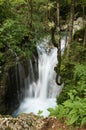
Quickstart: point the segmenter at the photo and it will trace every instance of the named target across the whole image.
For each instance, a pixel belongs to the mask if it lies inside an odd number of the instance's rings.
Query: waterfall
[[[25,97],[23,101],[21,102],[20,106],[14,113],[14,115],[17,115],[21,113],[28,113],[32,112],[36,114],[37,114],[39,110],[41,110],[43,111],[42,115],[44,116],[48,116],[49,114],[50,113],[46,110],[50,107],[53,108],[56,106],[56,96],[61,92],[62,86],[58,86],[55,81],[56,77],[56,72],[55,74],[54,68],[57,63],[57,48],[56,48],[51,45],[49,45],[49,38],[45,39],[42,39],[44,40],[37,45],[38,57],[38,75],[39,73],[38,79],[36,82],[34,78],[35,76],[34,70],[31,60],[29,65],[30,69],[30,73],[27,78],[24,79],[25,84],[26,86]],[[61,44],[62,54],[64,49],[65,43],[65,36],[61,41]],[[30,81],[28,80],[32,80],[32,82]],[[32,77],[31,79],[29,78]]]

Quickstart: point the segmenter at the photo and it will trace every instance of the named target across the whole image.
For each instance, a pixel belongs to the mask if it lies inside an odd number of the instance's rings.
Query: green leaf
[[[66,107],[72,108],[73,106],[73,102],[72,104],[71,100],[68,100],[66,101],[62,104]]]
[[[42,110],[39,110],[37,114],[40,116],[43,112]]]
[[[81,126],[83,126],[86,122],[86,117],[84,117],[81,122]]]
[[[68,119],[67,124],[70,125],[71,125],[77,121],[79,117],[79,115],[75,114],[69,117],[68,115]]]
[[[0,0],[0,4],[1,6],[4,2],[4,0]]]

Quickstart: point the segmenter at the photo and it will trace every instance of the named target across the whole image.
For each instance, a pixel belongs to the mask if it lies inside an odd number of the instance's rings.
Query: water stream
[[[29,75],[24,81],[26,85],[27,85],[25,93],[25,97],[23,101],[21,103],[19,108],[14,113],[14,115],[17,115],[21,113],[27,113],[34,112],[32,113],[37,114],[39,110],[40,110],[44,111],[42,113],[43,116],[48,116],[49,114],[50,113],[46,110],[50,107],[53,108],[56,106],[56,96],[61,92],[62,86],[58,86],[55,81],[56,77],[56,72],[55,74],[54,68],[57,63],[57,49],[51,45],[48,44],[49,40],[50,39],[42,39],[44,40],[37,45],[38,57],[38,71],[39,77],[37,81],[34,80],[35,75],[31,61],[30,60],[30,65],[32,81],[31,83],[28,82],[29,78]],[[61,41],[61,45],[62,53],[65,45],[65,39],[64,37]]]

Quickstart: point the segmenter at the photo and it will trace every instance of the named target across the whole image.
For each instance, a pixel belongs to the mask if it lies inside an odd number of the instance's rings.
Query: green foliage
[[[62,60],[61,70],[61,74],[63,79],[64,85],[64,87],[61,93],[57,98],[57,102],[58,106],[54,109],[49,109],[50,113],[50,115],[53,115],[60,119],[65,121],[67,124],[68,125],[84,126],[82,125],[86,124],[86,55],[85,57],[86,49],[81,45],[83,44],[78,42],[74,42],[71,44],[70,57],[70,62],[66,59],[65,55],[63,55]]]
[[[75,41],[79,42],[80,40],[78,39],[81,39],[81,44],[83,41],[83,37],[85,32],[85,28],[81,28],[81,29],[76,31],[73,37]]]
[[[63,72],[65,74],[66,72],[66,75],[63,76],[66,76],[64,82],[65,80],[65,85],[59,97],[57,97],[57,100],[58,104],[62,103],[63,102],[67,99],[69,99],[69,94],[68,96],[69,91],[75,91],[77,95],[78,96],[82,98],[83,97],[85,97],[86,93],[86,65],[82,64],[79,64],[75,65],[75,66],[72,71],[72,78],[67,78],[67,73],[68,75],[69,69],[68,72],[67,71]],[[71,71],[70,72],[71,74]]]
[[[6,73],[9,68],[9,67],[13,66],[14,63],[14,66],[16,62],[16,58],[17,56],[20,61],[23,61],[23,59],[27,59],[32,56],[32,54],[34,51],[36,43],[36,39],[34,38],[35,36],[34,31],[33,33],[28,25],[28,23],[26,26],[27,18],[26,20],[27,15],[27,11],[25,6],[27,6],[24,0],[18,0],[20,1],[14,0],[10,0],[4,1],[6,0],[1,0],[0,3],[0,81],[4,74],[4,72]],[[23,10],[22,8],[22,4],[24,5],[25,9]],[[21,12],[23,11],[23,13]]]
[[[40,115],[44,112],[41,110],[39,110],[37,114],[38,116],[42,116]]]
[[[70,99],[66,100],[65,102],[60,105],[56,106],[56,107],[55,109],[51,108],[48,109],[49,113],[50,111],[50,116],[56,116],[57,118],[65,120],[65,121],[67,124],[68,125],[72,125],[72,124],[81,126],[85,125],[83,124],[86,123],[86,98],[82,99],[84,98],[80,98],[76,96],[73,96],[75,95],[71,92],[70,92],[69,96],[70,94]]]
[[[2,0],[0,0],[0,5],[2,5],[4,1]]]
[[[78,80],[82,81],[86,81],[86,65],[81,64],[83,65],[79,64],[75,66],[74,74],[74,78],[75,82],[76,80],[80,81]]]
[[[24,4],[27,2],[24,0],[10,0],[13,5],[17,5]]]
[[[75,41],[71,44],[70,57],[70,62],[66,59],[66,55],[64,54],[62,58],[61,71],[61,73],[62,79],[64,83],[64,87],[59,97],[57,97],[57,101],[59,105],[60,103],[64,102],[67,99],[69,99],[69,95],[66,93],[70,92],[68,91],[74,89],[78,92],[78,96],[83,97],[84,97],[86,89],[85,90],[86,86],[85,83],[86,85],[86,47],[85,49],[82,45],[82,43],[76,42]]]
[[[46,12],[47,10],[43,7],[47,5],[46,4],[47,0],[41,0],[43,1],[38,0],[34,0],[34,2],[32,2],[32,11],[31,13],[30,6],[31,6],[29,2],[25,0],[0,0],[0,79],[4,73],[3,72],[8,65],[9,67],[14,64],[13,63],[13,61],[15,65],[16,57],[21,61],[24,59],[27,59],[31,57],[36,50],[36,45],[37,41],[41,39],[45,35],[49,33],[45,31],[47,26],[45,23],[46,20],[45,19]],[[49,7],[51,7],[53,4],[54,3],[49,3]],[[30,22],[32,19],[32,27],[31,29]],[[41,3],[41,7],[40,5]],[[32,18],[31,16],[32,14]]]

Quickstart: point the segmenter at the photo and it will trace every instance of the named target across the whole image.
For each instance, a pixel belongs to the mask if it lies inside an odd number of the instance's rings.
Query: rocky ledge
[[[22,114],[19,116],[15,118],[14,118],[10,116],[6,116],[4,117],[5,116],[0,116],[0,130],[40,130],[42,127],[43,123],[42,118],[39,117],[31,113],[29,114]]]
[[[32,113],[28,114],[22,114],[19,116],[15,118],[14,118],[10,116],[0,116],[0,130],[71,130],[71,127],[66,126],[65,124],[59,121],[54,117],[49,117],[45,118],[37,116]],[[86,130],[86,129],[82,128],[83,129],[79,128],[81,129],[72,128],[72,130]]]

